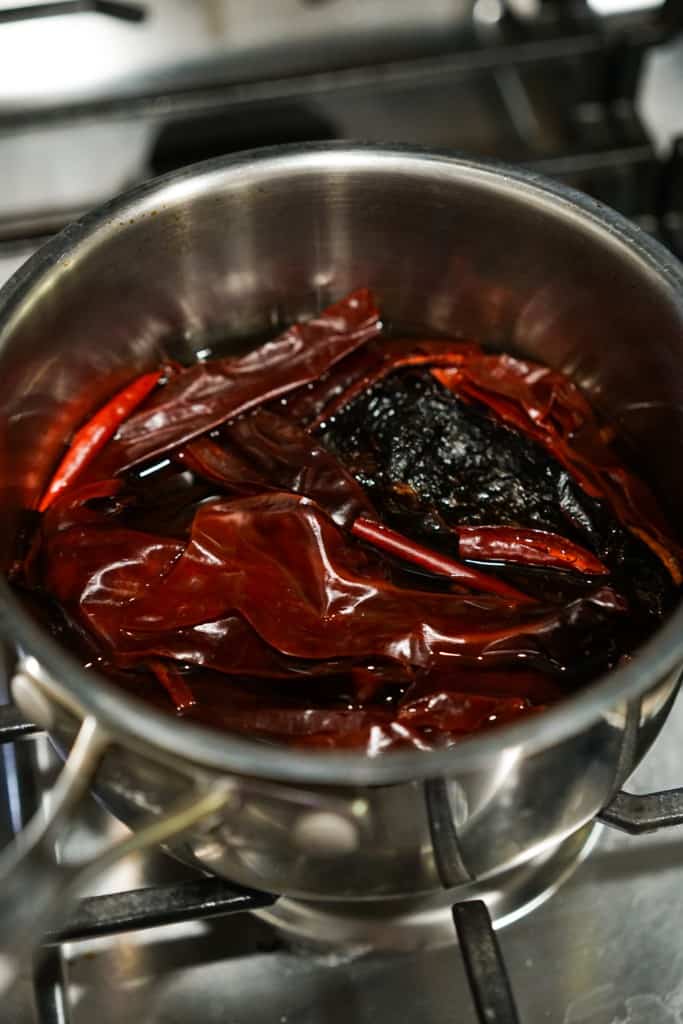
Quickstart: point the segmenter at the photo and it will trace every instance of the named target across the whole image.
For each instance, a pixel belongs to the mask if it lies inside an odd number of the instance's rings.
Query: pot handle
[[[237,797],[232,783],[214,784],[205,791],[194,791],[163,815],[138,828],[133,834],[107,848],[93,859],[82,864],[59,864],[54,857],[54,842],[73,822],[111,738],[91,716],[83,720],[69,755],[51,792],[48,813],[38,812],[0,855],[0,995],[4,995],[18,982],[20,973],[30,964],[36,947],[57,920],[65,905],[75,897],[77,888],[131,853],[160,843],[203,820],[210,820]]]

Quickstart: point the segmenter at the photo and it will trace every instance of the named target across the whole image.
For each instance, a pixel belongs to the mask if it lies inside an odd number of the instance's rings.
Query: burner
[[[445,945],[455,941],[452,913],[452,904],[466,900],[483,900],[487,906],[496,929],[502,928],[534,910],[554,894],[591,851],[602,827],[590,823],[557,845],[547,848],[522,865],[509,869],[488,881],[448,890],[436,898],[395,899],[364,901],[316,902],[281,898],[273,905],[255,912],[292,942],[332,952],[334,957],[351,958],[369,951],[405,952]]]

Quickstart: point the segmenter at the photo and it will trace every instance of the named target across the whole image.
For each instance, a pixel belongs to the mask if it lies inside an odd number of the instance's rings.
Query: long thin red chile
[[[121,425],[152,391],[159,381],[162,371],[158,370],[139,377],[120,391],[101,408],[95,414],[88,422],[77,431],[68,450],[58,467],[39,505],[39,511],[44,512],[67,487],[71,486],[82,471],[93,459],[116,432]]]
[[[358,517],[353,524],[350,531],[358,538],[390,554],[408,561],[438,575],[447,576],[466,586],[478,591],[495,594],[516,603],[529,603],[533,600],[527,595],[497,578],[469,567],[447,556],[435,552],[409,539],[386,526],[363,517]]]
[[[610,572],[597,557],[582,547],[556,534],[542,530],[512,527],[484,526],[458,526],[454,531],[457,535],[459,543],[459,553],[463,559],[506,562],[524,565],[536,565],[562,569],[569,569],[591,575],[602,575]]]

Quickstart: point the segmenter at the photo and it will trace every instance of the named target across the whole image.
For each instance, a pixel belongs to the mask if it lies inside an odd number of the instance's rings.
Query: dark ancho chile
[[[656,627],[678,596],[681,556],[647,487],[616,457],[609,432],[568,377],[537,364],[487,352],[470,342],[386,338],[372,295],[365,288],[243,357],[214,359],[185,368],[169,362],[126,387],[78,430],[25,529],[9,573],[13,585],[36,615],[81,658],[136,695],[185,717],[269,741],[318,748],[361,748],[373,755],[396,746],[429,749],[450,745],[473,731],[536,713],[615,665]]]

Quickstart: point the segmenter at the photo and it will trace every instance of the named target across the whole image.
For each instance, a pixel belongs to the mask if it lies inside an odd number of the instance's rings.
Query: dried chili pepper
[[[340,408],[352,400],[352,396],[357,393],[359,382],[367,381],[367,386],[398,368],[397,363],[406,358],[417,357],[421,363],[424,356],[448,356],[470,351],[479,351],[479,347],[470,342],[455,342],[451,339],[425,339],[384,337],[379,335],[341,360],[321,375],[318,380],[296,389],[283,398],[277,399],[275,411],[285,411],[287,416],[310,430],[314,421],[320,421],[332,414],[332,408]],[[446,365],[456,365],[454,359],[447,359]]]
[[[48,538],[46,585],[63,606],[111,650],[138,654],[140,659],[168,655],[175,636],[179,636],[176,658],[229,672],[236,655],[231,617],[237,613],[268,646],[293,659],[386,659],[421,671],[457,663],[466,666],[536,665],[550,671],[563,660],[567,642],[590,620],[586,651],[600,658],[605,653],[605,628],[624,614],[623,600],[606,586],[565,605],[523,604],[494,594],[474,595],[411,590],[391,582],[382,563],[345,534],[309,499],[282,493],[201,503],[194,517],[189,544],[106,525],[106,513],[100,528],[62,530]]]
[[[105,475],[122,472],[142,462],[181,445],[250,409],[317,379],[330,367],[380,333],[382,324],[371,294],[367,289],[360,289],[307,322],[294,324],[278,338],[243,356],[202,362],[176,375],[155,402],[142,412],[128,420],[109,449],[101,470]]]
[[[672,581],[663,562],[648,550],[635,533],[621,525],[606,501],[591,497],[548,450],[525,431],[510,428],[488,409],[442,387],[433,376],[444,371],[418,372],[412,369],[387,376],[335,415],[321,435],[324,442],[369,494],[381,520],[405,535],[453,557],[462,557],[456,538],[461,527],[496,526],[552,533],[586,550],[610,570],[618,589],[626,594],[643,629],[664,614],[672,599]],[[534,577],[511,576],[512,560],[507,565],[506,577],[526,593],[535,594]],[[541,595],[549,593],[546,580],[539,579]]]
[[[516,359],[508,355],[492,356],[479,351],[457,367],[435,368],[432,373],[440,383],[457,393],[462,393],[484,404],[496,414],[546,447],[590,496],[607,499],[624,526],[635,532],[663,561],[677,586],[683,582],[682,551],[669,535],[658,508],[650,492],[636,476],[619,463],[591,407],[576,385],[564,375],[534,362]]]
[[[268,482],[248,462],[226,446],[208,437],[202,436],[191,441],[176,452],[175,457],[178,463],[211,482],[218,484],[222,490],[239,494],[257,493],[269,489]]]
[[[447,692],[443,692],[421,697],[402,703],[397,716],[398,722],[409,726],[413,729],[420,726],[435,727],[443,732],[454,736],[467,734],[494,722],[502,723],[515,720],[529,711],[530,704],[522,698],[509,697],[505,698],[466,695]]]
[[[308,496],[324,509],[336,523],[348,527],[358,515],[375,517],[375,511],[369,497],[356,481],[317,439],[297,424],[283,416],[266,409],[259,409],[252,414],[238,419],[224,429],[224,436],[252,468],[257,470],[272,488]]]
[[[444,352],[438,343],[422,343],[421,349],[437,349],[429,352],[421,351],[417,354],[403,355],[396,353],[387,354],[382,363],[352,382],[348,387],[335,396],[324,406],[310,426],[310,431],[316,431],[340,409],[348,404],[378,381],[389,374],[401,369],[429,366],[434,368],[461,366],[466,360],[467,352],[471,350],[471,345],[463,342],[461,351],[453,350]]]
[[[13,564],[13,583],[61,643],[67,638],[84,664],[96,664],[123,688],[161,707],[171,705],[184,717],[271,741],[306,747],[364,749],[371,757],[390,749],[448,747],[470,732],[536,713],[622,660],[662,619],[675,601],[679,553],[646,486],[616,458],[610,430],[600,423],[579,389],[566,376],[534,363],[485,353],[473,342],[387,338],[370,292],[363,289],[244,357],[211,360],[188,368],[170,367],[168,383],[104,436],[92,431],[85,458],[50,486],[38,512],[25,517]],[[495,563],[495,574],[464,562]]]
[[[120,391],[102,407],[95,414],[91,419],[76,432],[67,452],[61,462],[39,504],[39,511],[44,511],[51,505],[55,498],[73,484],[82,471],[104,447],[130,415],[148,396],[156,386],[161,376],[160,370],[139,377]]]
[[[492,725],[515,721],[533,709],[521,698],[496,698],[448,693],[442,693],[403,703],[397,713],[379,710],[328,708],[311,709],[278,705],[232,709],[219,704],[212,708],[214,724],[217,720],[222,727],[233,731],[287,741],[299,747],[317,749],[364,748],[370,756],[408,747],[426,750],[433,749],[436,735],[436,746],[448,746],[472,732]]]
[[[348,525],[359,515],[374,515],[374,510],[368,497],[334,457],[300,426],[284,416],[263,408],[224,426],[219,442],[202,436],[182,448],[176,455],[179,462],[215,483],[228,493],[247,494],[281,490],[307,495],[328,511],[331,517],[341,525]]]
[[[427,548],[410,540],[385,525],[360,516],[352,523],[351,532],[357,537],[394,556],[405,559],[435,574],[447,576],[461,584],[476,591],[495,594],[516,603],[528,603],[530,598],[515,588],[494,577],[478,571],[444,555],[431,551]]]
[[[462,525],[455,528],[460,556],[466,559],[547,566],[563,569],[572,569],[579,572],[594,575],[603,575],[609,572],[605,565],[592,553],[560,536],[547,531],[500,526],[470,526]]]

